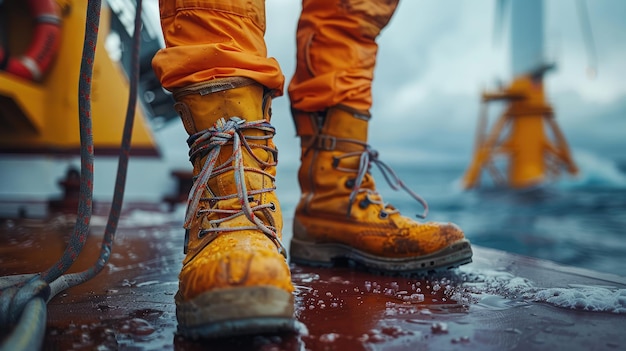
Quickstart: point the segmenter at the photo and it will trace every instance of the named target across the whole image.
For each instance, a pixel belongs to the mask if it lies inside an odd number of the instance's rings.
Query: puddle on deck
[[[299,334],[257,336],[232,339],[192,341],[176,336],[174,296],[177,290],[177,277],[183,257],[180,223],[161,213],[134,212],[124,218],[120,224],[109,264],[95,279],[61,293],[48,304],[48,320],[44,349],[79,350],[204,350],[378,350],[453,349],[550,349],[567,347],[574,350],[600,346],[608,349],[626,347],[626,338],[622,333],[626,318],[623,312],[592,313],[578,309],[557,308],[527,294],[533,291],[533,281],[510,273],[529,264],[504,257],[485,259],[480,258],[493,253],[476,247],[474,263],[444,275],[422,279],[380,276],[346,268],[327,269],[292,266],[292,275],[296,290],[296,316],[301,326]],[[73,217],[68,216],[42,220],[0,220],[0,275],[31,273],[45,270],[59,258],[73,229]],[[106,220],[102,217],[93,217],[91,236],[72,271],[80,271],[88,267],[98,255],[101,235]],[[626,308],[626,294],[623,285],[600,286],[596,280],[579,278],[571,289],[594,287],[613,293],[613,305]],[[535,272],[534,281],[545,282]]]

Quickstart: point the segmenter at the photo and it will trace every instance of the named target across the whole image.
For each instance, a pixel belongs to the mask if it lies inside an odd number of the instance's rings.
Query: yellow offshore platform
[[[509,86],[499,91],[482,93],[482,107],[477,130],[474,156],[463,178],[463,187],[473,188],[479,185],[483,169],[487,171],[497,185],[515,188],[526,188],[540,184],[549,179],[553,179],[565,170],[574,176],[579,172],[571,156],[567,142],[556,121],[551,105],[546,101],[543,84],[543,75],[549,67],[545,67],[534,72],[515,78]],[[507,105],[505,110],[493,124],[492,128],[488,131],[488,104],[495,101],[504,101]],[[493,164],[497,157],[508,158],[508,169],[505,174]]]
[[[0,154],[79,155],[78,86],[86,19],[87,1],[75,1],[33,0],[28,1],[3,1],[2,8],[7,41],[0,52],[0,61],[4,61],[5,67],[0,72]],[[110,30],[111,10],[103,5],[100,23],[93,74],[91,98],[94,151],[96,155],[116,155],[119,151],[128,99],[129,83],[122,66],[112,60],[105,49],[104,44]],[[159,156],[150,127],[140,104],[137,104],[132,140],[131,155]],[[50,62],[38,65],[39,56],[48,57]],[[14,68],[21,65],[22,69]]]
[[[499,19],[503,18],[504,7],[508,5],[511,10],[510,23],[511,51],[513,78],[509,86],[493,92],[483,92],[482,97],[482,107],[477,129],[474,156],[462,180],[462,186],[466,189],[478,187],[483,173],[488,173],[496,185],[518,189],[532,187],[559,176],[564,170],[574,176],[579,172],[572,158],[567,142],[556,121],[552,106],[547,101],[543,83],[544,75],[555,66],[545,63],[543,43],[543,0],[508,1],[498,0]],[[493,123],[489,123],[488,105],[496,100],[506,103],[504,111]],[[506,165],[503,171],[501,164],[503,158]]]

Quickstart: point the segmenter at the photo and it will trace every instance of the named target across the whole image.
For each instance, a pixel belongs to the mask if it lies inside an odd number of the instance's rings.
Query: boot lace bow
[[[392,189],[397,191],[401,189],[405,191],[422,206],[424,210],[421,214],[416,214],[417,217],[424,219],[428,214],[429,208],[426,201],[407,186],[403,182],[392,168],[381,160],[377,151],[372,149],[368,144],[363,151],[351,152],[345,154],[337,157],[337,160],[349,157],[359,157],[359,166],[356,172],[356,176],[349,199],[347,216],[349,216],[354,202],[358,193],[363,192],[367,192],[367,202],[381,204],[384,210],[390,205],[382,201],[382,196],[372,189],[361,188],[365,176],[369,171],[372,164],[376,165],[387,182]],[[337,169],[345,171],[355,171],[352,169],[337,167]],[[400,212],[396,209],[386,211],[387,214]]]
[[[259,230],[275,243],[280,253],[286,257],[286,250],[276,232],[277,228],[272,225],[265,224],[254,212],[274,208],[275,204],[271,203],[265,204],[259,203],[253,206],[250,203],[253,195],[274,191],[276,186],[247,191],[245,176],[246,171],[259,173],[270,178],[273,184],[275,179],[273,175],[258,168],[244,166],[243,149],[247,150],[248,154],[264,168],[276,165],[277,150],[262,144],[253,144],[257,148],[261,148],[273,154],[274,158],[270,163],[260,159],[254,154],[248,140],[269,140],[275,135],[275,128],[265,120],[252,121],[248,122],[238,117],[232,117],[227,121],[221,118],[213,127],[191,135],[187,141],[190,148],[189,155],[192,162],[197,158],[207,156],[201,171],[195,178],[189,196],[184,225],[185,229],[190,230],[193,218],[212,213],[222,214],[216,219],[210,220],[208,228],[200,228],[199,238],[210,233],[216,235],[223,232],[245,230]],[[213,194],[211,198],[202,197],[207,188],[210,178],[220,175],[233,170],[237,193],[220,196]],[[238,198],[241,205],[241,209],[198,208],[201,201],[217,201]],[[239,227],[220,227],[219,224],[237,217],[243,215],[255,226]],[[216,165],[222,146],[232,142],[232,155],[220,165]],[[263,135],[244,135],[243,131],[254,129],[264,131]]]

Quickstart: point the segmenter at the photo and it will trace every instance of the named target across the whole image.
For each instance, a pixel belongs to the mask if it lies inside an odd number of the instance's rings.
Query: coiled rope
[[[78,215],[69,243],[59,261],[44,272],[36,274],[5,277],[0,278],[0,327],[4,330],[13,329],[0,347],[1,351],[33,350],[41,348],[44,336],[46,323],[46,303],[61,291],[85,282],[95,276],[103,269],[109,258],[122,207],[136,103],[138,79],[142,0],[137,0],[131,62],[129,96],[119,158],[114,194],[98,260],[88,270],[77,273],[63,275],[73,264],[82,250],[87,239],[92,212],[94,147],[93,142],[91,116],[91,86],[100,16],[101,0],[88,0],[84,42],[79,81],[79,108],[81,173]]]

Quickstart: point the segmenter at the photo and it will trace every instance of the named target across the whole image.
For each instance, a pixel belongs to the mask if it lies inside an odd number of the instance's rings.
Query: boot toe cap
[[[191,299],[204,292],[216,289],[261,286],[273,286],[289,292],[293,291],[289,269],[286,260],[278,252],[265,250],[251,251],[238,250],[238,251],[206,253],[202,252],[182,268],[179,278],[179,291],[184,299]]]

